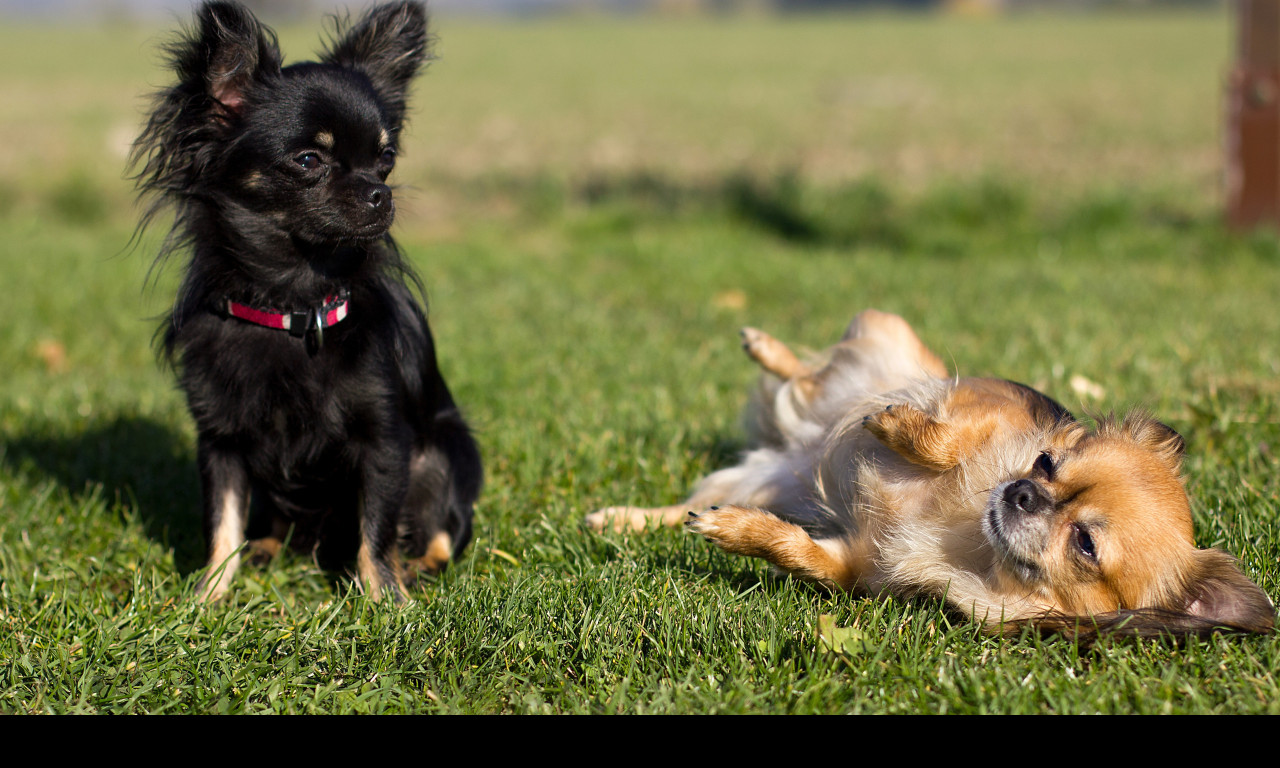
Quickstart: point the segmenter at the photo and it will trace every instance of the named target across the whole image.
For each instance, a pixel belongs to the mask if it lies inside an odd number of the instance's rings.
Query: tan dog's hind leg
[[[768,334],[755,328],[746,327],[741,330],[744,351],[766,371],[780,378],[791,382],[801,402],[811,402],[819,394],[822,372],[801,361],[785,344]]]
[[[921,370],[939,378],[947,378],[950,374],[941,359],[922,342],[908,323],[899,316],[872,309],[867,309],[857,315],[851,322],[841,340],[843,342],[864,339],[869,343],[873,343],[895,349],[910,356]]]
[[[605,508],[587,515],[584,521],[591,529],[599,532],[610,530],[615,532],[632,531],[643,531],[659,527],[671,528],[679,526],[686,518],[691,506],[686,504],[654,508],[647,508],[619,506]]]
[[[851,562],[835,555],[813,540],[805,530],[762,509],[730,505],[722,507],[713,507],[697,513],[689,512],[685,525],[689,530],[702,536],[726,552],[763,559],[789,574],[833,588],[851,588],[856,584],[858,575]]]
[[[813,369],[800,361],[796,355],[783,343],[767,333],[751,327],[745,327],[740,331],[743,342],[743,347],[747,354],[765,370],[785,380],[809,375],[813,373]]]

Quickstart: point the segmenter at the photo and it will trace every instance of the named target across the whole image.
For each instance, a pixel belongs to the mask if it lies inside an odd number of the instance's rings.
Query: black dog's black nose
[[[1048,505],[1049,499],[1045,496],[1036,483],[1028,479],[1023,479],[1012,483],[1006,488],[1003,494],[1004,501],[1008,506],[1017,508],[1028,513],[1036,513]]]
[[[384,210],[391,204],[392,194],[390,189],[387,185],[379,184],[370,187],[366,193],[366,203],[375,210],[380,211]]]

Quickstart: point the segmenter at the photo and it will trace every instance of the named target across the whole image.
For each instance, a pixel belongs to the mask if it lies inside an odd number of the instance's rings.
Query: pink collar
[[[323,330],[337,324],[349,315],[349,292],[344,289],[337,294],[327,297],[322,305],[299,312],[281,312],[271,309],[259,309],[225,299],[225,310],[228,315],[268,328],[287,330],[292,336],[301,337],[311,330],[315,330],[317,344],[323,344]]]

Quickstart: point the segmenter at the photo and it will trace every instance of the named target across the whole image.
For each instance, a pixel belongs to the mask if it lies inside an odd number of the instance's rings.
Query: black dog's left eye
[[[384,149],[380,157],[380,162],[388,166],[394,165],[396,158],[396,149],[389,147]]]
[[[306,152],[298,156],[293,160],[301,167],[308,170],[313,170],[319,167],[322,163],[320,156],[314,152]]]

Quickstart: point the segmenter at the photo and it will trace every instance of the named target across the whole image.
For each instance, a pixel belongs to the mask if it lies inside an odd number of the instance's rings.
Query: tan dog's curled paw
[[[922,429],[934,422],[931,417],[910,405],[887,405],[884,410],[864,416],[862,426],[887,445],[894,447],[899,444],[909,444],[911,433]]]
[[[947,425],[911,405],[903,404],[887,406],[884,410],[865,416],[862,421],[863,427],[878,439],[881,443],[909,461],[936,471],[946,471],[958,463],[956,435]]]

